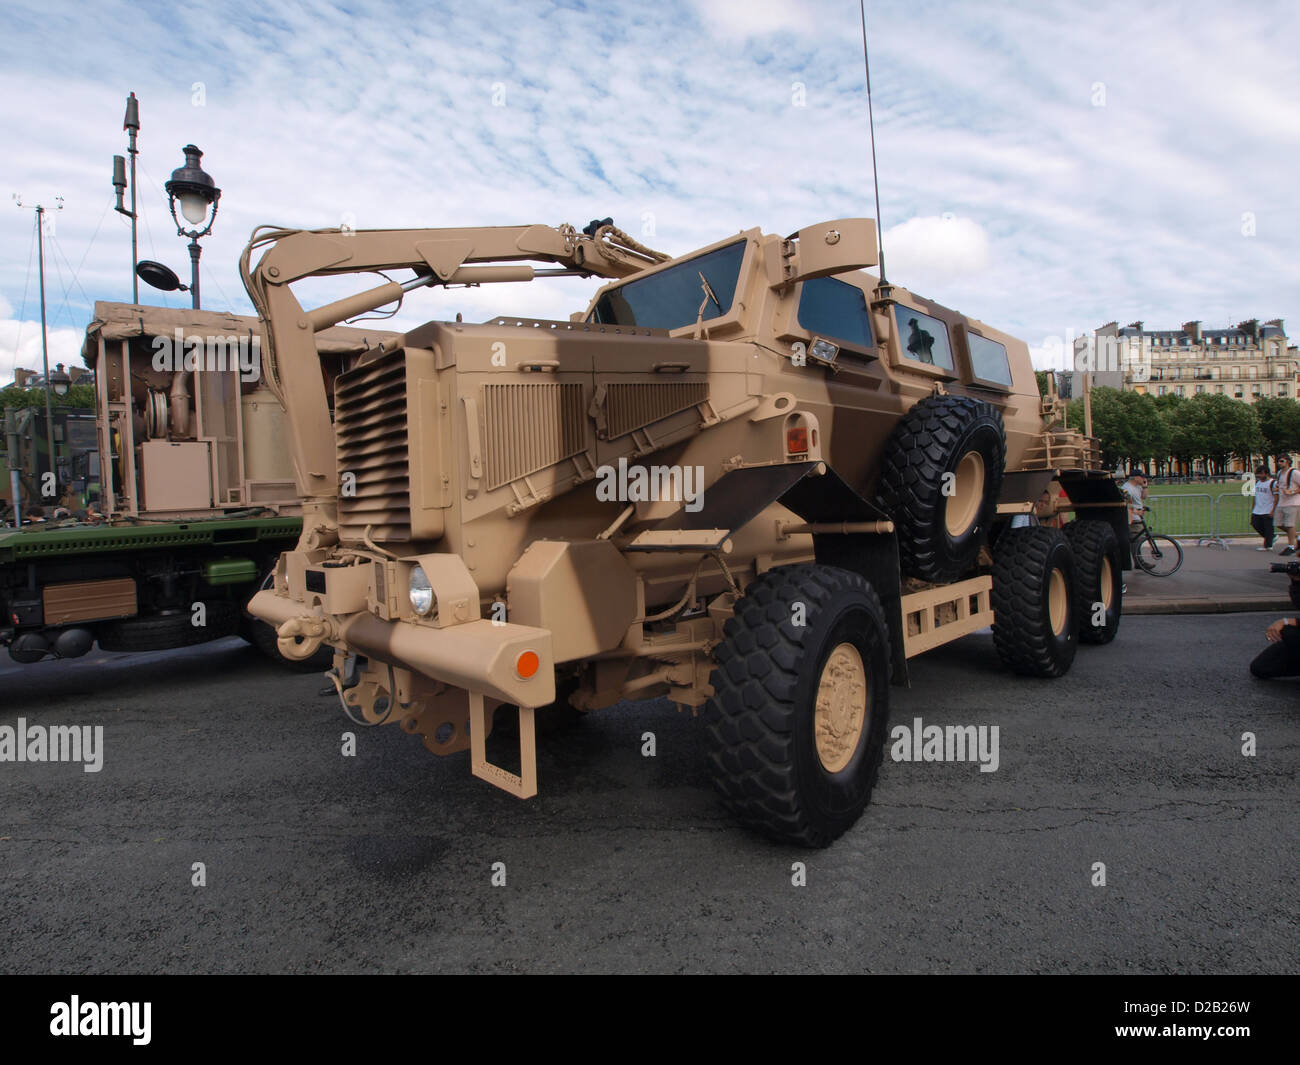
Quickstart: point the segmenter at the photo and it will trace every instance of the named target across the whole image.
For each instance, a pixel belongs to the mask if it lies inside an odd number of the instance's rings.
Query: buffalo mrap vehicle
[[[535,718],[594,712],[626,700],[665,697],[703,717],[711,774],[727,806],[742,822],[779,840],[824,847],[853,824],[867,804],[883,754],[891,684],[905,684],[916,655],[992,624],[996,654],[1014,672],[1051,678],[1069,670],[1078,642],[1108,643],[1120,624],[1125,512],[1090,439],[1057,427],[1057,401],[1040,397],[1025,343],[867,272],[877,261],[874,222],[840,218],[782,237],[750,229],[673,260],[640,245],[610,224],[387,231],[256,231],[240,266],[265,326],[265,382],[284,402],[303,515],[302,537],[249,608],[275,627],[287,657],[335,649],[332,677],[345,711],[357,721],[398,724],[440,755],[470,749],[472,773],[524,799],[536,793]],[[554,273],[610,279],[571,320],[434,321],[345,360],[336,378],[323,373],[315,339],[322,330],[425,286],[521,282]],[[301,307],[291,285],[314,276],[404,270],[411,274],[311,311]],[[519,773],[487,758],[487,737],[499,706],[518,707]],[[1035,505],[1054,481],[1073,520],[1063,531],[1036,524]]]

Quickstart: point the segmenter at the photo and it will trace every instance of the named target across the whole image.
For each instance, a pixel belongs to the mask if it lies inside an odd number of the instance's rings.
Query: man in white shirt
[[[1143,520],[1143,513],[1148,509],[1145,503],[1148,480],[1143,469],[1139,468],[1131,472],[1130,476],[1121,487],[1127,499],[1129,520],[1131,532],[1136,533],[1138,527]]]
[[[1278,456],[1278,469],[1277,480],[1278,502],[1275,514],[1275,524],[1287,539],[1287,546],[1280,554],[1284,556],[1294,555],[1296,551],[1297,518],[1300,513],[1300,472],[1294,469],[1289,455]]]
[[[1253,528],[1260,534],[1264,541],[1263,546],[1257,548],[1258,551],[1270,551],[1275,540],[1274,515],[1277,505],[1277,492],[1276,483],[1269,474],[1266,466],[1261,464],[1255,469],[1254,500],[1250,520]]]

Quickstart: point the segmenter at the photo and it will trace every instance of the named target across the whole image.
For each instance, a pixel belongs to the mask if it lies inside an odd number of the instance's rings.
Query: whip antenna
[[[880,287],[887,287],[885,260],[883,248],[883,226],[881,216],[874,133],[874,123],[872,106],[866,26],[865,5],[864,0],[860,0],[860,10],[869,122],[873,182],[875,197],[879,263],[880,267]]]

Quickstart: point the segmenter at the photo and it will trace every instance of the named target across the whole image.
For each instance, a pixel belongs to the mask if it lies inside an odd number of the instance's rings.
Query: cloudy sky
[[[163,260],[188,281],[188,256],[171,223],[162,186],[192,140],[223,193],[214,232],[203,243],[203,306],[249,313],[236,260],[254,225],[369,228],[575,222],[608,215],[646,243],[676,255],[751,225],[782,234],[826,218],[873,214],[858,6],[853,0],[660,0],[652,4],[562,0],[306,3],[4,0],[0,44],[4,190],[30,204],[65,197],[47,245],[46,278],[52,361],[74,362],[94,300],[130,300],[129,223],[112,211],[111,156],[126,152],[121,123],[128,91],[141,98],[140,257]],[[867,4],[887,267],[896,282],[1026,339],[1042,362],[1066,339],[1114,319],[1167,329],[1198,317],[1208,326],[1279,317],[1300,337],[1300,67],[1300,9],[1292,2],[877,1]],[[0,201],[0,384],[41,360],[32,212]],[[463,312],[470,321],[500,313],[560,317],[585,306],[592,282],[562,281],[408,296],[397,327]],[[189,295],[141,288],[142,300],[183,307]]]

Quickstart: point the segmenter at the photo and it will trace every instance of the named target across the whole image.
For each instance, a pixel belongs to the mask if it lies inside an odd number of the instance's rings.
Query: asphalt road
[[[826,852],[775,846],[736,827],[716,804],[704,771],[700,732],[663,701],[604,710],[540,752],[541,796],[524,804],[471,777],[465,754],[439,760],[395,727],[361,730],[355,758],[340,755],[346,723],[318,677],[286,674],[235,640],[166,655],[106,655],[36,667],[0,666],[0,725],[104,725],[104,767],[96,774],[68,764],[0,764],[0,972],[733,971],[818,972],[1294,972],[1300,965],[1295,774],[1300,760],[1300,682],[1255,682],[1244,671],[1270,615],[1128,617],[1114,646],[1082,649],[1071,674],[1055,682],[1011,678],[995,665],[990,637],[982,633],[914,661],[914,687],[894,693],[894,723],[999,725],[1000,763],[996,773],[961,764],[885,762],[873,804],[858,825]],[[657,757],[641,756],[643,732],[656,733]],[[806,887],[792,885],[792,862],[806,862]],[[206,864],[206,887],[192,887],[193,862]],[[1258,754],[1242,756],[1242,733],[1255,733]],[[1093,863],[1105,863],[1106,885],[1093,887]],[[493,863],[505,863],[505,886],[492,886]]]

